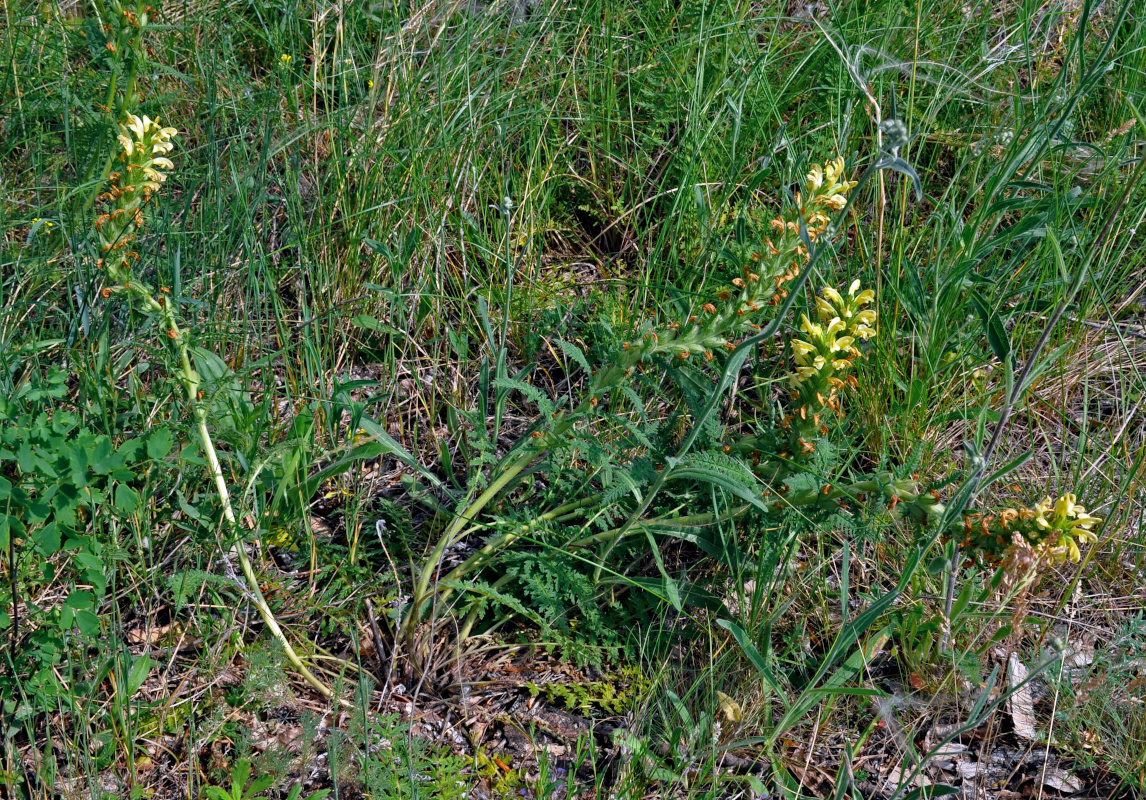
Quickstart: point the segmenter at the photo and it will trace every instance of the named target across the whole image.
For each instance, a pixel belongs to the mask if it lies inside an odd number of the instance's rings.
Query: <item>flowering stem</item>
[[[139,312],[158,317],[174,360],[168,364],[171,374],[181,385],[207,460],[209,474],[221,503],[224,522],[234,542],[233,550],[239,561],[249,593],[265,624],[282,647],[287,658],[303,678],[323,696],[332,698],[333,692],[308,669],[287,639],[264,596],[242,542],[242,532],[235,515],[226,482],[207,423],[207,411],[200,401],[200,377],[191,364],[188,333],[180,327],[174,303],[166,289],[155,292],[145,283],[134,276],[134,265],[141,256],[131,248],[144,224],[144,207],[166,179],[166,171],[174,168],[167,156],[173,146],[171,139],[177,132],[172,128],[161,128],[157,121],[127,113],[117,138],[121,146],[121,170],[110,174],[111,188],[99,196],[108,210],[94,221],[101,252],[96,266],[104,271],[107,281],[100,294],[106,300],[114,294],[126,295]]]
[[[187,334],[180,329],[171,303],[157,301],[147,288],[138,282],[130,282],[127,289],[145,308],[158,312],[178,362],[177,379],[183,387],[188,405],[194,419],[194,428],[203,446],[209,473],[220,501],[224,522],[235,543],[232,551],[237,557],[246,582],[249,594],[267,627],[283,649],[288,660],[308,684],[325,697],[331,698],[334,693],[309,670],[286,637],[262,592],[252,565],[242,543],[242,532],[234,512],[224,474],[207,423],[207,411],[199,401],[199,377],[191,364]]]

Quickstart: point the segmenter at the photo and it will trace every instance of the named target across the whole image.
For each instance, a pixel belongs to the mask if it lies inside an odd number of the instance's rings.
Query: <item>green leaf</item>
[[[33,540],[38,550],[45,556],[52,556],[60,550],[61,534],[58,526],[53,521],[38,529],[33,536]]]
[[[87,610],[79,610],[75,612],[75,622],[77,626],[84,635],[93,636],[99,632],[100,628],[99,618],[93,613]]]
[[[542,391],[536,387],[524,381],[511,378],[500,378],[494,381],[494,386],[501,390],[516,390],[537,405],[541,414],[545,416],[552,414],[556,407],[553,401]]]
[[[675,464],[670,464],[671,472],[667,479],[674,482],[695,480],[719,487],[763,510],[767,510],[767,505],[761,498],[758,490],[759,481],[747,466],[738,460],[720,453],[709,452],[691,453]]]
[[[249,759],[241,758],[233,765],[231,773],[233,792],[233,797],[237,799],[243,796],[243,789],[250,774],[251,765]]]
[[[414,469],[426,480],[436,487],[443,488],[441,480],[417,461],[418,460],[396,440],[392,437],[376,422],[364,414],[359,422],[359,427],[381,445],[384,452],[397,458],[408,466]]]
[[[782,702],[786,703],[785,695],[781,687],[764,658],[743,628],[731,620],[721,618],[717,620],[717,624],[731,632],[744,654],[758,671],[763,679]]]
[[[140,505],[140,498],[137,492],[133,488],[121,483],[116,486],[113,505],[120,514],[131,515]]]
[[[678,612],[683,610],[678,581],[668,574],[658,545],[651,531],[646,528],[645,532],[649,542],[650,548],[662,578],[662,584],[666,598]]]
[[[593,372],[583,352],[579,347],[572,343],[562,339],[556,339],[556,343],[565,355],[575,361],[587,375]]]
[[[324,468],[316,473],[302,484],[302,496],[305,502],[309,502],[322,483],[331,478],[344,473],[357,463],[377,457],[380,453],[385,452],[385,448],[379,442],[367,442],[367,443],[354,447],[347,455]]]
[[[155,663],[148,656],[143,656],[139,658],[134,659],[129,673],[127,685],[127,692],[128,698],[132,696],[141,688]]]
[[[94,597],[91,592],[84,590],[73,590],[68,596],[65,601],[65,606],[74,609],[90,609],[94,603]]]
[[[171,451],[173,444],[172,434],[169,428],[160,428],[152,431],[147,440],[146,450],[148,458],[155,460],[159,460],[165,457]]]
[[[995,482],[1013,472],[1023,465],[1033,457],[1033,451],[1029,451],[1021,455],[1010,461],[988,476],[980,485],[978,491],[981,491]]]
[[[392,326],[379,320],[372,316],[366,315],[358,315],[351,318],[350,322],[357,327],[377,333],[388,334],[395,334],[399,332]]]
[[[970,296],[978,312],[986,336],[992,350],[1001,363],[1006,364],[1010,362],[1012,348],[1010,340],[1000,316],[990,309],[978,294],[971,294]]]
[[[262,793],[272,785],[274,781],[274,776],[270,775],[264,775],[254,780],[247,788],[245,793],[245,797],[250,797]]]

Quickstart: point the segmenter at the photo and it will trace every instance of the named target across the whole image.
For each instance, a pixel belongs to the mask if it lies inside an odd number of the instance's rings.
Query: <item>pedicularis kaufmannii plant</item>
[[[831,241],[837,231],[831,215],[845,209],[856,183],[847,179],[842,158],[810,169],[793,201],[771,221],[730,285],[681,320],[644,326],[630,341],[621,342],[606,365],[594,369],[580,352],[579,360],[589,373],[582,401],[575,408],[551,409],[496,468],[480,478],[415,573],[410,599],[401,626],[411,644],[434,599],[443,599],[541,523],[588,516],[597,505],[618,502],[585,495],[566,498],[549,511],[539,510],[524,527],[504,527],[444,577],[438,572],[445,550],[471,535],[494,527],[481,523],[485,508],[506,498],[532,464],[565,446],[580,431],[594,427],[636,370],[692,360],[719,369],[720,354],[759,334],[768,315],[787,299],[813,254],[808,251]],[[837,509],[844,504],[880,499],[922,525],[942,519],[944,508],[937,493],[923,490],[916,481],[882,471],[840,486],[825,482],[813,462],[827,450],[828,416],[839,413],[846,391],[857,386],[855,364],[863,355],[860,345],[876,334],[875,295],[856,280],[843,293],[830,285],[821,287],[811,315],[801,314],[797,334],[789,340],[788,402],[778,429],[744,437],[707,453],[660,454],[659,475],[646,489],[643,502],[620,510],[629,517],[625,524],[564,543],[566,549],[602,546],[597,558],[607,561],[619,541],[636,526],[662,485],[677,473],[684,460],[698,455],[714,464],[740,463],[741,472],[728,471],[735,495],[748,503],[727,510],[656,518],[657,525],[704,526],[741,517],[752,511],[769,514],[791,508]],[[122,28],[108,50],[130,49],[130,77],[118,103],[118,147],[94,224],[99,248],[98,265],[107,279],[100,293],[104,299],[123,298],[140,314],[157,320],[170,357],[169,370],[181,386],[220,502],[223,519],[252,598],[265,622],[301,675],[325,696],[332,693],[308,669],[287,640],[259,589],[211,436],[197,372],[192,367],[190,334],[181,324],[175,296],[143,279],[135,244],[146,222],[146,211],[175,167],[170,157],[177,131],[135,111],[134,77],[146,57],[141,35],[151,13],[142,4],[134,10],[112,3]],[[1067,493],[1052,503],[1049,497],[1032,507],[966,515],[943,533],[986,562],[997,563],[1017,546],[1035,550],[1042,561],[1079,561],[1079,545],[1096,541],[1093,529],[1100,523]],[[474,622],[473,611],[459,629],[463,639]],[[118,95],[113,81],[107,106]]]
[[[476,531],[473,524],[485,506],[511,489],[517,476],[542,456],[560,447],[578,425],[591,425],[598,406],[625,385],[635,369],[673,361],[717,362],[717,355],[762,330],[766,315],[788,296],[790,287],[810,258],[809,247],[827,241],[835,232],[830,214],[844,209],[855,183],[846,178],[842,158],[811,169],[793,203],[768,223],[768,234],[750,254],[733,284],[681,321],[646,325],[633,340],[621,342],[611,363],[591,373],[583,400],[577,408],[557,413],[532,433],[532,439],[492,472],[486,489],[458,513],[420,569],[404,626],[413,646],[415,628],[426,612],[431,598],[446,599],[462,581],[532,530],[533,523],[489,539],[483,548],[443,577],[437,571],[445,551]],[[812,317],[800,314],[799,333],[788,342],[793,365],[788,376],[789,404],[778,431],[770,436],[750,436],[722,447],[724,455],[746,456],[762,486],[755,486],[770,512],[813,507],[829,509],[877,498],[918,524],[932,525],[942,518],[945,510],[937,491],[924,491],[916,480],[881,472],[840,486],[814,479],[813,458],[829,433],[827,417],[840,411],[844,392],[858,385],[854,367],[861,354],[860,343],[876,335],[875,294],[854,280],[845,294],[830,285],[821,287]],[[963,540],[968,552],[987,563],[999,564],[1012,542],[1036,546],[1051,560],[1078,557],[1077,541],[1094,541],[1090,528],[1099,521],[1089,516],[1067,494],[1048,517],[1049,498],[1035,509],[966,517],[967,532],[983,531],[977,538],[953,525],[943,536]],[[563,544],[566,549],[607,543],[610,549],[631,527],[627,525]],[[568,503],[542,518],[574,517],[580,509]],[[690,525],[716,522],[722,516],[700,514],[679,520]],[[737,516],[761,505],[756,502],[722,517]],[[763,440],[773,441],[771,455],[760,452]],[[661,466],[663,479],[672,468]]]
[[[235,515],[226,481],[207,423],[207,411],[201,400],[200,377],[191,364],[189,335],[180,324],[174,300],[166,287],[154,288],[137,275],[134,266],[141,259],[134,246],[146,221],[144,211],[174,168],[174,164],[167,156],[172,151],[176,128],[161,126],[158,121],[126,111],[117,136],[119,154],[108,177],[109,188],[96,199],[101,212],[94,222],[99,248],[97,267],[105,273],[106,281],[100,293],[104,300],[121,295],[140,313],[157,316],[172,359],[168,367],[183,389],[220,503],[227,532],[235,541],[233,551],[240,563],[250,597],[291,663],[312,686],[325,695],[331,691],[311,673],[286,638],[262,593],[252,566],[242,544],[242,533]],[[147,14],[124,12],[126,25],[142,28],[147,22]]]

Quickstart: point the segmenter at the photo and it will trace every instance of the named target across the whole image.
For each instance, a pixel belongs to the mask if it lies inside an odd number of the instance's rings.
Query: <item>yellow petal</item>
[[[837,316],[837,310],[833,305],[823,298],[817,297],[815,299],[817,315],[821,321],[826,321]]]
[[[127,126],[136,136],[136,140],[142,139],[145,133],[145,130],[143,122],[140,118],[128,112],[127,115]]]
[[[791,341],[791,347],[794,354],[798,356],[815,351],[816,348],[803,340],[795,339]]]

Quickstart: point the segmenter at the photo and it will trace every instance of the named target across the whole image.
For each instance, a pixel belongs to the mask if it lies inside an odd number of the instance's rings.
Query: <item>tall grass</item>
[[[267,519],[260,570],[292,639],[334,647],[366,630],[360,599],[400,606],[414,561],[450,522],[449,512],[526,428],[534,412],[528,396],[502,390],[498,414],[487,414],[482,369],[538,364],[536,385],[571,396],[582,377],[556,340],[575,341],[595,356],[651,315],[670,319],[703,301],[734,275],[723,257],[743,208],[771,209],[813,161],[838,152],[857,162],[890,144],[919,177],[882,172],[849,209],[851,233],[835,255],[816,263],[812,285],[846,285],[854,276],[878,290],[881,325],[837,434],[842,454],[835,483],[877,467],[907,465],[952,492],[1003,418],[994,466],[1034,453],[977,502],[1020,504],[1073,489],[1109,520],[1098,545],[1054,586],[999,606],[983,576],[963,569],[938,548],[908,574],[914,535],[878,516],[802,532],[797,518],[780,538],[726,520],[716,541],[752,543],[715,559],[738,611],[696,611],[690,628],[636,583],[621,590],[644,643],[624,650],[657,677],[623,746],[636,754],[617,786],[713,792],[729,756],[763,745],[764,763],[740,767],[793,797],[809,789],[807,766],[784,740],[848,730],[848,765],[891,713],[864,691],[901,699],[911,691],[881,682],[869,659],[894,660],[940,714],[962,680],[991,680],[990,645],[998,640],[1036,664],[1045,643],[1090,625],[1120,670],[1142,634],[1122,616],[1142,604],[1143,258],[1135,244],[1146,207],[1137,169],[1143,137],[1143,20],[1133,5],[999,3],[981,8],[945,1],[843,3],[816,17],[790,16],[786,4],[594,1],[511,7],[448,0],[427,5],[250,1],[171,11],[147,37],[154,58],[140,80],[144,110],[181,129],[179,162],[141,248],[151,273],[180,298],[196,344],[228,367],[208,389],[225,472],[251,519]],[[114,135],[113,114],[101,107],[111,67],[92,11],[22,0],[5,5],[0,45],[0,229],[0,379],[7,394],[53,364],[70,373],[68,402],[93,427],[119,437],[181,422],[175,390],[150,367],[160,350],[123,308],[100,301],[89,224]],[[194,452],[186,451],[145,512],[116,536],[108,637],[117,643],[146,616],[175,614],[204,649],[202,669],[215,674],[240,653],[238,593],[217,579],[215,529],[186,510],[208,507]],[[1127,732],[1100,765],[1142,790],[1132,725],[1118,719],[1125,698],[1103,690],[1077,713],[1059,710],[1056,724],[1078,738],[1087,727]],[[115,723],[92,717],[68,736],[72,775],[106,768],[77,754],[110,730],[128,750],[155,720],[116,693]],[[398,443],[368,471],[355,470],[307,497],[301,487],[362,443],[364,430]],[[59,715],[109,696],[93,675],[132,670],[130,655],[90,669],[75,662]],[[373,541],[380,497],[413,508],[407,540]],[[1055,318],[1028,392],[1009,403],[1008,366],[1029,358]],[[733,392],[775,409],[776,376],[748,371]],[[170,665],[152,702],[170,711],[203,702],[179,689]],[[699,552],[675,546],[661,570],[695,570]],[[397,663],[383,612],[376,650]],[[42,747],[46,723],[24,729],[21,747]],[[943,596],[950,584],[961,620],[943,620]],[[52,792],[48,773],[20,789],[32,797]],[[277,534],[290,566],[272,561],[265,545]],[[926,650],[947,623],[953,647]],[[262,686],[235,702],[252,707],[266,702]],[[862,782],[841,766],[838,787]],[[5,770],[25,761],[9,747]]]

